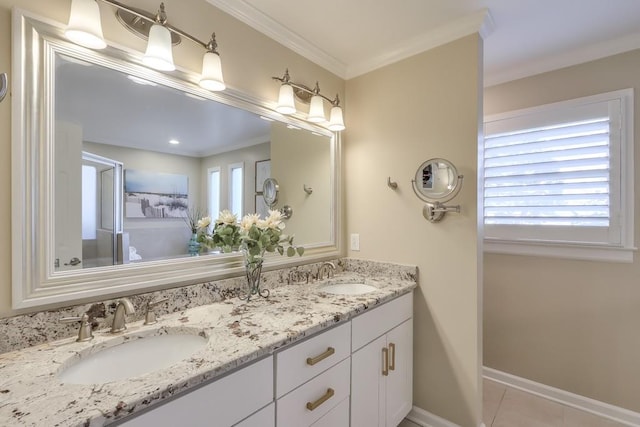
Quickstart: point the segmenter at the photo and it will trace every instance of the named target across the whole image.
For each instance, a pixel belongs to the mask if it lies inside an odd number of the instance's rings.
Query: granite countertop
[[[321,283],[287,285],[273,289],[268,299],[259,298],[247,302],[234,298],[163,316],[156,325],[143,326],[141,321],[130,323],[125,334],[113,335],[104,330],[94,332],[95,337],[91,342],[77,343],[74,337],[0,355],[0,425],[27,426],[103,426],[141,410],[188,389],[271,353],[277,349],[339,323],[344,322],[363,312],[411,291],[417,285],[415,280],[400,279],[392,275],[383,277],[368,278],[361,272],[338,274],[331,282],[345,282],[364,279],[365,283],[375,286],[378,290],[366,294],[350,296],[329,294],[319,290]],[[207,344],[189,357],[167,368],[125,380],[95,385],[61,384],[57,378],[58,371],[66,363],[82,354],[137,336],[180,332],[195,333],[208,338]]]

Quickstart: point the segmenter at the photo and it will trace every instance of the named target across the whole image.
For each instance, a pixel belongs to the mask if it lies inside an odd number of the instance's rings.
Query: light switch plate
[[[360,249],[360,239],[359,234],[350,234],[350,249],[353,251],[359,251]]]

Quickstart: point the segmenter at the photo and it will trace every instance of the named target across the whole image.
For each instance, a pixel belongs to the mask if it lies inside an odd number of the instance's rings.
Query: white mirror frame
[[[34,307],[49,308],[111,297],[216,280],[241,275],[244,270],[241,254],[229,254],[182,258],[60,272],[54,271],[54,178],[53,131],[54,83],[53,73],[55,54],[59,53],[85,60],[209,99],[237,107],[331,137],[331,187],[333,191],[330,241],[305,246],[305,256],[292,258],[276,256],[267,257],[266,270],[315,262],[342,256],[340,233],[340,188],[341,152],[339,135],[295,117],[285,117],[268,107],[268,103],[228,88],[223,94],[210,92],[199,87],[197,74],[182,69],[165,75],[142,66],[141,53],[110,47],[98,52],[75,45],[63,38],[63,25],[18,9],[13,9],[12,54],[13,73],[12,92],[12,308],[25,312]]]

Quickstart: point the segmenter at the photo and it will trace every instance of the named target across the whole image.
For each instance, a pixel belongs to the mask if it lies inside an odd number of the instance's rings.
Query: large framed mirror
[[[266,269],[309,262],[339,256],[339,137],[322,127],[276,113],[259,100],[230,89],[221,94],[206,91],[197,85],[197,76],[184,70],[163,74],[141,66],[140,54],[110,47],[97,53],[64,40],[61,26],[16,9],[13,19],[14,54],[12,188],[13,308],[18,309],[49,306],[152,289],[225,278],[243,272],[239,253],[224,254],[215,248],[204,248],[194,254],[189,247],[191,233],[188,217],[216,216],[225,208],[239,215],[265,211],[262,189],[264,179],[277,178],[280,190],[276,209],[289,204],[297,213],[286,224],[288,234],[294,234],[296,245],[306,247],[304,258],[269,257]],[[314,190],[311,198],[302,188],[311,184]]]

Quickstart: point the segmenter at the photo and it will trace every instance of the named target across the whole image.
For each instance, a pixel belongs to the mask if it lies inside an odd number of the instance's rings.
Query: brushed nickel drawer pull
[[[311,366],[315,365],[316,364],[335,353],[335,349],[332,347],[328,347],[326,351],[317,356],[312,358],[310,357],[306,359],[306,363]]]
[[[388,350],[385,346],[382,350],[383,356],[383,364],[382,375],[384,376],[388,376],[389,374],[389,359]]]
[[[307,402],[306,407],[308,410],[312,411],[314,410],[325,402],[329,399],[334,396],[335,393],[333,388],[328,388],[326,393],[324,395],[314,402]]]
[[[390,343],[389,346],[390,357],[391,361],[390,360],[389,370],[393,371],[394,369],[395,371],[395,353],[396,353],[395,349],[395,345],[394,343]]]

